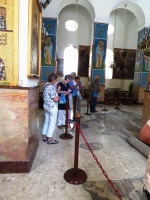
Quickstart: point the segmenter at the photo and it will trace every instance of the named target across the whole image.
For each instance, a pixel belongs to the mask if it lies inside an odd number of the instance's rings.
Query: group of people
[[[81,111],[81,89],[85,87],[81,85],[80,76],[76,76],[75,72],[70,73],[72,74],[65,75],[64,79],[63,81],[58,83],[57,80],[57,76],[55,73],[51,73],[48,77],[48,81],[44,86],[43,91],[44,103],[43,108],[44,106],[45,116],[45,120],[44,125],[42,131],[43,138],[43,142],[47,142],[47,144],[56,144],[59,142],[53,139],[53,135],[55,128],[57,122],[58,128],[62,129],[66,124],[66,103],[68,100],[69,119],[71,123],[75,118],[76,112],[80,113]],[[62,95],[65,99],[65,102],[61,102]]]

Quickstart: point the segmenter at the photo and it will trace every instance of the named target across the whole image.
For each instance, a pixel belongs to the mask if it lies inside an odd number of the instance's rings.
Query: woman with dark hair
[[[59,142],[53,139],[53,133],[54,133],[57,120],[58,106],[58,102],[60,98],[56,90],[55,84],[57,80],[57,75],[53,73],[51,73],[48,77],[48,81],[44,86],[43,91],[44,103],[43,108],[44,106],[45,116],[45,120],[44,125],[42,131],[43,138],[43,142],[46,142],[47,140],[47,144],[56,144]]]
[[[70,95],[69,87],[69,83],[71,79],[71,76],[69,75],[65,75],[64,81],[58,83],[57,87],[57,91],[60,97],[62,93],[63,95],[64,93],[66,100],[70,100],[68,99],[68,95]],[[57,125],[58,123],[58,128],[62,129],[65,126],[66,122],[66,103],[58,103],[58,120]]]

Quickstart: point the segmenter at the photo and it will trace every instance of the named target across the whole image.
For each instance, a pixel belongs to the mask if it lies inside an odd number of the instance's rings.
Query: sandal
[[[43,138],[43,142],[45,142],[49,139],[46,137],[45,137]]]
[[[58,142],[58,141],[51,139],[53,140],[47,140],[47,144],[57,144]]]

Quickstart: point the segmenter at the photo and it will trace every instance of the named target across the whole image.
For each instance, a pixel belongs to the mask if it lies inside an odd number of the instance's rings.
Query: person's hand
[[[60,96],[56,96],[54,99],[54,102],[58,102],[60,100]]]
[[[64,91],[65,96],[66,95],[69,95],[71,93],[68,91]]]

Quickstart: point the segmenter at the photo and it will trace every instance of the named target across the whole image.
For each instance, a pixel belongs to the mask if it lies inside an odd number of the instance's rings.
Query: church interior
[[[0,119],[0,180],[1,184],[0,191],[0,200],[44,200],[48,199],[55,200],[140,200],[143,189],[143,179],[150,148],[150,140],[149,131],[145,132],[144,126],[149,126],[150,114],[150,28],[149,1],[135,0],[109,0],[103,1],[85,0],[0,0]],[[77,122],[79,129],[75,122],[61,129],[56,126],[53,136],[60,142],[56,145],[49,145],[42,141],[42,129],[45,117],[44,110],[39,104],[39,98],[49,74],[54,73],[58,76],[57,82],[61,82],[66,74],[70,74],[76,72],[85,88],[82,90],[81,115]],[[89,108],[90,86],[96,76],[100,77],[99,82],[100,91],[97,99],[96,112],[90,113]],[[69,134],[70,138],[61,138],[62,134]]]

